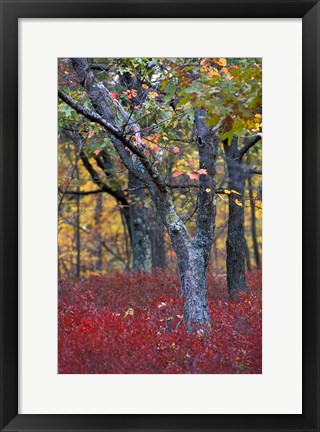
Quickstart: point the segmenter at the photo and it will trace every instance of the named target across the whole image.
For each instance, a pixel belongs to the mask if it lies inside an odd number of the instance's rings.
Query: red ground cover
[[[187,334],[182,319],[182,300],[180,296],[179,277],[160,270],[151,275],[137,274],[114,274],[106,276],[97,276],[81,281],[60,281],[59,290],[58,330],[59,334],[59,373],[64,374],[126,374],[130,373],[155,374],[199,373],[204,374],[253,374],[262,372],[262,325],[261,272],[254,272],[247,274],[248,292],[239,296],[236,302],[228,299],[225,275],[208,276],[208,289],[212,328],[210,336]]]

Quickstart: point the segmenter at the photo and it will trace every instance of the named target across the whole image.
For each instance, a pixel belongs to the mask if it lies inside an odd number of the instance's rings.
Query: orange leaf
[[[101,153],[101,150],[94,150],[93,153],[96,157],[97,156]]]
[[[158,93],[156,92],[150,92],[149,91],[148,96],[153,99],[157,97],[158,95]]]
[[[174,177],[177,177],[183,174],[183,172],[182,171],[178,171],[174,173],[173,174],[172,176]]]
[[[198,169],[198,174],[203,175],[207,175],[208,174],[206,169],[200,169],[199,171]]]
[[[216,60],[216,64],[218,64],[218,65],[223,67],[226,66],[227,62],[226,58],[219,58]]]
[[[199,177],[197,172],[195,171],[192,173],[188,173],[189,178],[192,180],[198,180]]]
[[[175,153],[179,153],[180,152],[180,148],[176,147],[174,147],[173,152]]]
[[[110,92],[110,95],[112,99],[116,99],[117,97],[117,93],[113,92]]]
[[[123,92],[128,98],[129,99],[131,99],[135,97],[136,95],[137,97],[137,90],[133,89],[129,90],[131,89],[128,90]]]

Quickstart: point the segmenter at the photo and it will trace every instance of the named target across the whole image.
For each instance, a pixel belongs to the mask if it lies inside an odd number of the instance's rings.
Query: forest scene
[[[262,374],[262,58],[58,58],[58,67],[58,373],[63,374]]]

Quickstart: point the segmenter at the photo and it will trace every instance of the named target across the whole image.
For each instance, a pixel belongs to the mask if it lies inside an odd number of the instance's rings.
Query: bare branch
[[[125,262],[125,260],[117,254],[108,246],[104,240],[103,240],[93,232],[86,227],[81,225],[79,226],[80,230],[81,230],[90,235],[96,240],[101,243],[102,246],[112,255],[117,259],[122,262]],[[64,221],[68,224],[73,226],[77,226],[76,225],[73,221],[65,219]]]
[[[243,146],[239,151],[240,159],[243,157],[246,152],[258,142],[262,139],[262,135],[261,133],[257,133],[259,134],[249,137],[247,137]]]
[[[111,195],[112,196],[119,202],[123,205],[129,205],[121,189],[115,190],[110,187],[105,183],[102,180],[99,175],[95,170],[87,157],[83,151],[82,151],[80,155],[82,161],[85,167],[89,173],[94,183],[98,185],[105,192]]]
[[[251,174],[254,175],[252,174],[262,175],[262,170],[252,169],[250,171],[249,169],[249,174]]]
[[[96,189],[98,190],[86,191],[77,191],[67,190],[66,189],[65,194],[72,195],[80,195],[82,196],[96,194],[104,192],[106,192],[102,189]],[[60,193],[61,193],[60,189],[59,192]]]

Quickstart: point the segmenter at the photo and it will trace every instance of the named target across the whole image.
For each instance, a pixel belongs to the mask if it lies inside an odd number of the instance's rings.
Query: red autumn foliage
[[[208,276],[208,289],[212,328],[210,336],[186,333],[182,318],[183,302],[180,295],[179,277],[163,271],[155,271],[153,275],[116,273],[106,276],[97,276],[81,281],[73,281],[61,280],[59,286],[59,374],[127,374],[131,373],[144,374],[254,374],[262,372],[262,329],[261,272],[252,272],[247,275],[248,292],[239,294],[237,301],[232,301],[228,298],[225,275]]]

